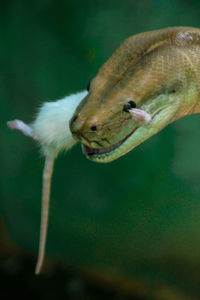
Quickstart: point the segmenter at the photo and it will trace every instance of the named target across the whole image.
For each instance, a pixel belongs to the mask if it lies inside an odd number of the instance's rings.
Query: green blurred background
[[[122,289],[136,299],[200,299],[200,163],[199,159],[200,145],[199,131],[200,119],[199,115],[193,115],[176,122],[125,156],[107,165],[99,165],[86,160],[83,155],[79,144],[65,155],[60,155],[56,162],[52,188],[50,220],[46,253],[53,266],[64,266],[80,270],[90,278],[100,278],[101,285]],[[18,255],[22,257],[32,257],[32,262],[36,262],[39,235],[41,180],[43,160],[35,143],[17,132],[11,132],[6,127],[6,121],[18,118],[28,122],[33,120],[39,106],[45,101],[58,99],[68,94],[85,89],[90,79],[94,77],[100,67],[124,39],[136,33],[171,26],[189,26],[200,27],[200,1],[177,0],[121,1],[58,0],[22,1],[0,0],[0,97],[1,125],[0,134],[1,146],[0,167],[0,216],[1,220],[0,241],[0,253],[2,274],[6,276],[4,267],[9,258]],[[65,294],[60,298],[47,297],[42,299],[65,299]],[[34,277],[34,263],[32,265],[30,278]],[[97,292],[93,297],[88,299],[97,299]],[[81,295],[75,299],[86,299]]]

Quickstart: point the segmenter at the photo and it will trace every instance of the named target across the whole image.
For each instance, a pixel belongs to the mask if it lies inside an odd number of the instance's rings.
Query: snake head
[[[96,162],[107,163],[123,155],[162,129],[170,123],[181,117],[189,114],[195,112],[198,95],[196,68],[198,62],[194,59],[196,49],[193,45],[187,29],[181,29],[181,36],[179,28],[173,31],[161,30],[135,36],[126,40],[120,47],[102,67],[95,78],[91,82],[88,94],[78,107],[75,112],[70,122],[70,128],[74,138],[82,143],[83,152],[88,159]]]

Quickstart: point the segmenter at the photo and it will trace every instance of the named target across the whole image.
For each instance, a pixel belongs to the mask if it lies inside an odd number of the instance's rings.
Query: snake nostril
[[[76,135],[80,140],[81,136],[81,131],[79,130],[76,132]]]
[[[90,130],[93,131],[97,131],[98,127],[97,129],[97,126],[93,125],[95,126],[91,126]]]
[[[78,117],[79,116],[75,115],[71,118],[71,122],[74,122]]]

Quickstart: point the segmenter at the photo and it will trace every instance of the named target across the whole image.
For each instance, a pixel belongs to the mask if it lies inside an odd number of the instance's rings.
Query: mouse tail
[[[37,274],[39,274],[42,268],[43,263],[45,254],[45,250],[47,234],[48,222],[49,210],[50,198],[51,180],[53,171],[54,163],[54,157],[46,156],[45,161],[45,163],[43,173],[43,177],[42,198],[42,204],[41,217],[40,236],[39,249],[37,262],[35,272]]]

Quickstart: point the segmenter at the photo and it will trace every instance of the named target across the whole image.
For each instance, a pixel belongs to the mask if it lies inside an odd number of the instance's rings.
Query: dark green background
[[[114,278],[121,278],[145,282],[147,290],[154,294],[165,282],[174,289],[178,288],[182,292],[200,295],[200,159],[200,116],[194,115],[175,122],[125,156],[107,165],[99,165],[86,160],[81,151],[79,144],[68,153],[59,157],[56,162],[52,188],[50,222],[46,255],[56,261],[62,261],[67,265],[78,267]],[[43,160],[35,143],[17,132],[11,132],[6,127],[6,121],[18,118],[28,122],[33,120],[38,108],[42,102],[61,98],[70,93],[85,89],[89,81],[120,43],[127,37],[136,33],[171,26],[189,26],[200,27],[200,1],[167,1],[161,0],[153,1],[103,1],[75,0],[10,1],[0,1],[0,104],[1,118],[0,139],[1,143],[0,204],[0,213],[3,217],[12,239],[22,248],[37,253],[39,233],[40,213],[41,176]]]

